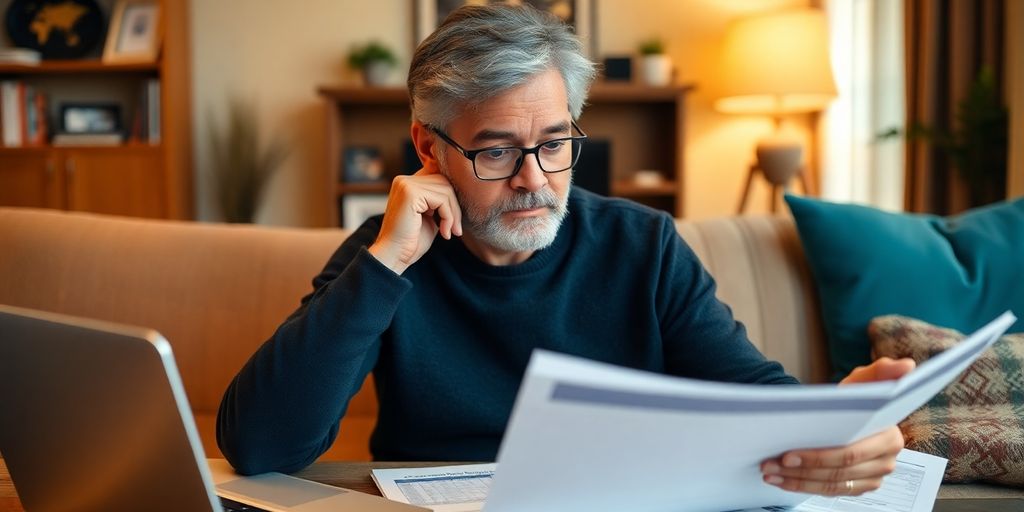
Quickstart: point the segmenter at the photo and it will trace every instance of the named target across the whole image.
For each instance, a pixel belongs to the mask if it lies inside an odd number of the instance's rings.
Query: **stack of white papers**
[[[664,376],[536,350],[527,369],[499,455],[497,464],[409,470],[373,470],[374,479],[386,497],[447,512],[477,511],[485,500],[486,512],[636,510],[655,512],[749,510],[795,510],[799,511],[916,512],[931,510],[945,466],[944,459],[905,450],[899,456],[897,470],[884,480],[882,489],[856,498],[824,498],[785,491],[763,482],[759,463],[790,450],[847,445],[898,423],[955,379],[1017,319],[1007,312],[956,346],[921,364],[917,369],[897,381],[846,385],[770,386],[717,383]]]
[[[794,507],[767,507],[752,509],[743,512],[785,511],[802,512],[930,512],[936,497],[946,465],[946,459],[904,449],[898,456],[896,470],[885,478],[880,489],[854,497],[813,497]],[[492,463],[470,465],[399,469],[377,469],[372,471],[373,479],[384,496],[392,500],[428,508],[437,512],[481,512],[497,465]]]

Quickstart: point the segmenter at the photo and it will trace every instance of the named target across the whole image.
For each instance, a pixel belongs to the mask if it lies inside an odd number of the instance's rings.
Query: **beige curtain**
[[[905,0],[906,126],[924,125],[950,132],[955,127],[956,103],[964,97],[983,66],[993,69],[997,84],[1003,84],[1003,21],[1005,9],[1004,0]],[[946,214],[959,212],[971,206],[967,187],[962,183],[948,155],[922,139],[907,142],[905,201],[907,211]]]

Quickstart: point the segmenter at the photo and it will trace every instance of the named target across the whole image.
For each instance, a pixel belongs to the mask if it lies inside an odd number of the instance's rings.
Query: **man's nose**
[[[535,192],[544,188],[548,183],[548,176],[540,169],[539,161],[536,154],[524,155],[524,159],[518,173],[510,180],[510,186],[516,189],[531,192]]]

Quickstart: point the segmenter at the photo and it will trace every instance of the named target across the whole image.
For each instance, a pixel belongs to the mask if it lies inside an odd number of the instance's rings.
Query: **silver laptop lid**
[[[0,305],[0,450],[25,509],[40,512],[63,510],[96,511],[142,510],[220,511],[188,402],[168,342],[156,331]]]

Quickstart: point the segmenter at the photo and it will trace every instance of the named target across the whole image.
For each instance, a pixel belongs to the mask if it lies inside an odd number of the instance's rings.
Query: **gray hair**
[[[478,104],[526,82],[531,78],[551,68],[558,69],[564,81],[568,99],[568,108],[574,120],[579,118],[585,103],[589,87],[596,74],[595,64],[582,55],[582,45],[574,33],[556,17],[528,6],[496,5],[464,6],[451,13],[438,28],[416,48],[410,67],[408,82],[413,119],[425,124],[442,128],[465,107]]]

